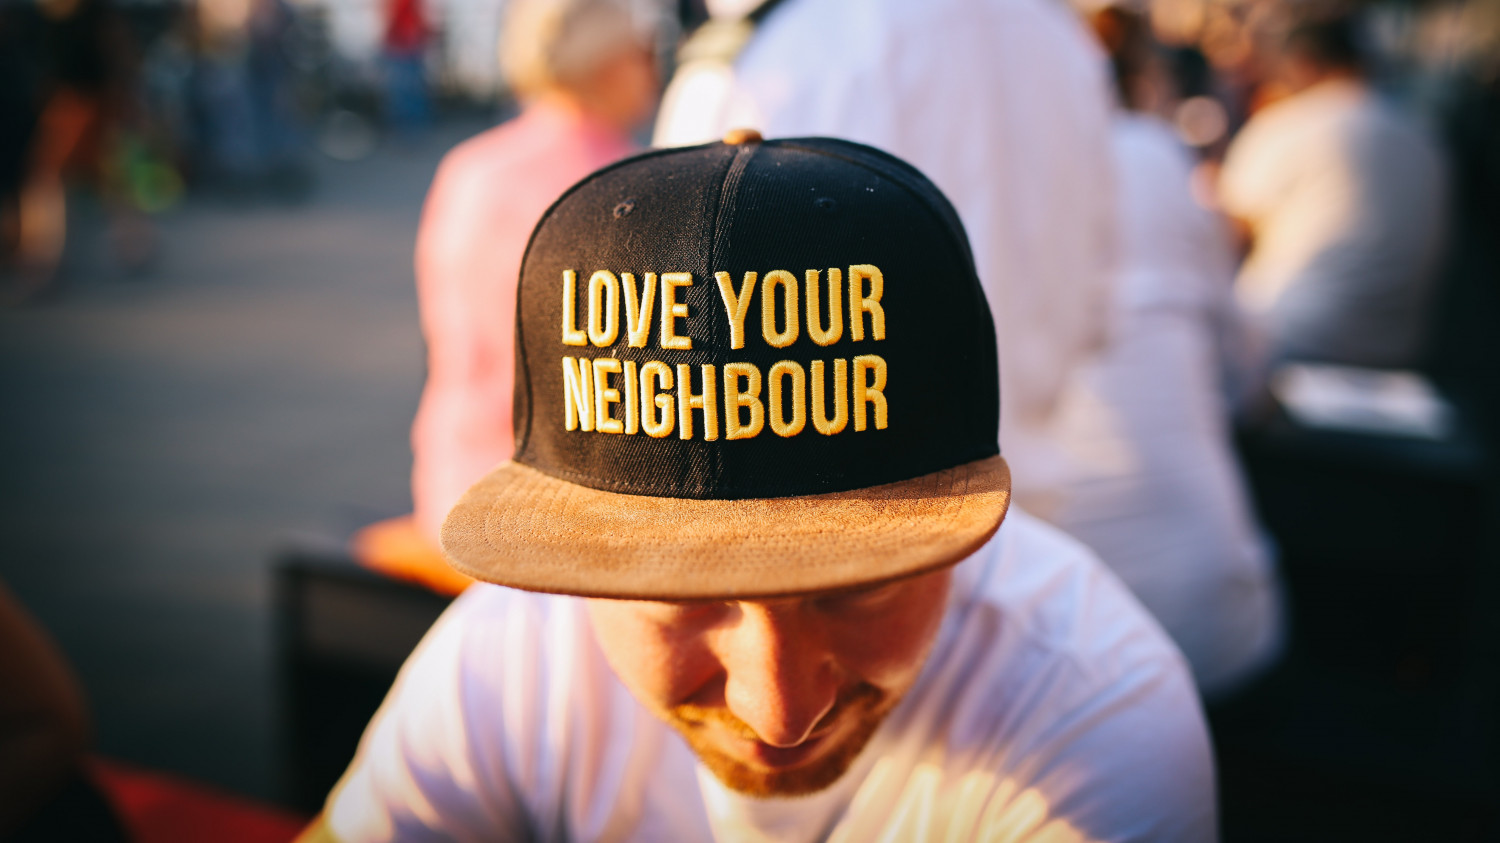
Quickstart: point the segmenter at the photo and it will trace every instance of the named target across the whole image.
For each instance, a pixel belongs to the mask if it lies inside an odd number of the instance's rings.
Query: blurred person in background
[[[459,145],[443,159],[430,190],[416,241],[416,274],[423,329],[428,348],[428,377],[412,432],[414,516],[418,531],[435,549],[439,527],[449,508],[471,484],[512,454],[512,394],[516,284],[521,257],[534,224],[555,198],[583,176],[634,151],[629,133],[651,117],[659,91],[654,22],[629,0],[515,0],[508,10],[501,41],[501,58],[506,78],[523,104],[520,116]],[[438,557],[436,567],[455,576]]]
[[[1111,57],[1120,105],[1112,124],[1120,237],[1113,324],[1108,346],[1071,381],[1062,405],[1060,430],[1075,470],[1053,522],[1091,546],[1163,625],[1187,657],[1201,692],[1212,701],[1240,688],[1279,654],[1282,634],[1281,592],[1269,549],[1252,514],[1245,485],[1231,447],[1227,385],[1247,362],[1239,313],[1231,297],[1232,260],[1222,220],[1196,204],[1189,191],[1194,159],[1161,114],[1170,113],[1175,97],[1166,63],[1144,16],[1119,6],[1094,11],[1089,19]]]
[[[430,107],[425,68],[426,52],[431,32],[422,0],[387,0],[385,8],[386,16],[382,47],[382,66],[385,100],[385,114],[388,125],[399,135],[410,136],[426,127],[430,121]]]
[[[27,172],[31,146],[41,105],[41,78],[35,34],[35,7],[18,3],[0,3],[0,80],[6,80],[0,87],[0,285],[12,286],[11,274],[19,267],[21,226],[21,195]]]
[[[1252,316],[1268,365],[1291,358],[1370,367],[1408,367],[1417,364],[1447,225],[1445,165],[1440,149],[1422,128],[1374,90],[1369,80],[1356,17],[1308,15],[1290,24],[1272,52],[1270,85],[1285,96],[1256,112],[1228,149],[1220,177],[1219,198],[1224,210],[1242,224],[1250,245],[1236,284],[1239,299]]]
[[[128,269],[142,268],[154,251],[154,236],[148,222],[130,203],[121,186],[117,155],[122,124],[131,116],[134,94],[134,46],[128,29],[107,0],[41,0],[37,39],[41,46],[41,105],[32,136],[19,200],[17,246],[19,282],[8,298],[19,301],[38,294],[52,283],[61,262],[67,237],[67,182],[72,176],[81,178],[97,190],[110,214],[110,235],[117,259]]]
[[[300,159],[302,141],[291,103],[290,77],[284,43],[294,24],[296,11],[284,0],[203,0],[196,7],[198,52],[193,71],[203,169],[223,186],[238,190],[253,190],[265,184],[277,186],[307,178]]]
[[[85,772],[85,754],[91,741],[91,723],[81,686],[59,648],[1,581],[0,584],[0,839],[20,843],[51,841],[123,841],[127,839],[107,800]]]
[[[875,146],[913,163],[953,201],[965,225],[997,326],[1005,394],[1000,429],[1003,449],[1014,468],[1016,500],[1037,515],[1051,515],[1066,475],[1066,460],[1053,430],[1060,388],[1102,343],[1106,329],[1114,222],[1109,134],[1109,84],[1100,52],[1066,6],[1046,0],[767,0],[708,0],[709,20],[682,46],[681,63],[665,95],[654,138],[659,147],[716,140],[733,127],[756,128],[767,138],[812,135],[838,136]]]

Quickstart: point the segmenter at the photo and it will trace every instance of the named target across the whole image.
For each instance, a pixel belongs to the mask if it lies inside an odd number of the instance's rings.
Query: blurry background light
[[[1224,137],[1228,127],[1228,117],[1224,106],[1215,98],[1208,96],[1194,96],[1181,102],[1175,109],[1174,123],[1179,136],[1187,145],[1202,148],[1210,146]]]

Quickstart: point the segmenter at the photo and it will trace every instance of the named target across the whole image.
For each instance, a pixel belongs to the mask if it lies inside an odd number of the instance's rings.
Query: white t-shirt
[[[924,172],[953,203],[964,225],[996,324],[1004,396],[999,437],[1014,471],[1016,500],[1035,509],[1062,470],[1050,428],[1059,391],[1067,376],[1103,342],[1108,316],[1114,216],[1108,125],[1111,89],[1103,56],[1065,4],[1047,0],[788,0],[768,15],[732,67],[682,67],[674,78],[659,113],[655,143],[664,146],[716,141],[731,127],[755,127],[767,137],[826,135],[865,143],[900,157]]]
[[[828,790],[802,799],[754,799],[729,792],[701,767],[678,734],[648,713],[613,675],[594,639],[582,600],[477,585],[446,612],[412,656],[363,738],[358,754],[324,809],[328,828],[345,843],[382,840],[685,841],[1208,841],[1216,838],[1214,773],[1201,709],[1182,658],[1125,589],[1077,542],[1014,508],[994,540],[957,567],[950,607],[931,656],[916,684],[876,733],[850,771]]]
[[[1256,238],[1236,284],[1240,300],[1264,327],[1273,357],[1308,358],[1368,366],[1403,366],[1415,363],[1445,228],[1446,192],[1444,162],[1434,141],[1361,82],[1331,79],[1272,105],[1255,115],[1229,147],[1221,175],[1220,198],[1227,212],[1248,222]]]
[[[1121,113],[1114,126],[1122,238],[1115,327],[1109,346],[1071,381],[1061,405],[1059,431],[1075,471],[1051,520],[1096,550],[1173,637],[1189,660],[1201,691],[1210,697],[1233,690],[1279,655],[1282,627],[1280,590],[1267,542],[1263,541],[1231,446],[1224,373],[1234,355],[1238,320],[1231,293],[1231,263],[1221,222],[1192,201],[1189,186],[1192,162],[1168,124],[1154,117]]]

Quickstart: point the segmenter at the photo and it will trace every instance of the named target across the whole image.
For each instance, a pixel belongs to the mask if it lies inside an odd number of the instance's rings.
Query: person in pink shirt
[[[510,7],[501,41],[502,69],[524,107],[520,115],[457,146],[443,159],[426,200],[416,245],[416,276],[423,331],[428,347],[428,377],[412,432],[414,518],[417,531],[436,544],[440,523],[465,489],[512,453],[512,399],[515,298],[521,256],[537,219],[561,193],[585,175],[632,152],[630,132],[650,117],[660,93],[651,22],[638,20],[626,0],[517,0]]]

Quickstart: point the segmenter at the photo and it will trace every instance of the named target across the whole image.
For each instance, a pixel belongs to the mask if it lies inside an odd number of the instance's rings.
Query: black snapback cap
[[[1009,473],[997,450],[999,391],[994,326],[958,215],[933,184],[907,163],[870,147],[822,137],[763,141],[754,132],[737,132],[721,143],[648,152],[600,170],[571,188],[541,217],[523,259],[518,293],[514,457],[471,489],[448,516],[441,541],[453,566],[480,579],[526,589],[594,596],[659,599],[766,596],[863,586],[949,565],[977,549],[999,527],[1009,501]]]

